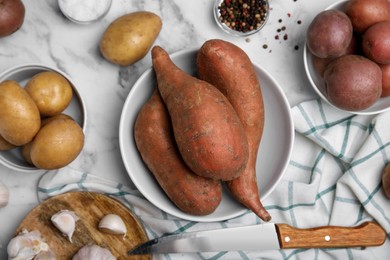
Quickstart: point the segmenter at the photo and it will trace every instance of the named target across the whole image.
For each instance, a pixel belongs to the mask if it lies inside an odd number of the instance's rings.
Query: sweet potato
[[[265,210],[260,200],[256,174],[256,163],[258,151],[262,136],[264,124],[264,107],[262,94],[259,81],[254,70],[253,65],[246,53],[239,47],[228,42],[215,39],[204,42],[199,51],[197,58],[197,66],[198,76],[202,79],[212,84],[220,90],[228,99],[236,111],[244,127],[246,133],[249,146],[249,159],[245,169],[241,176],[235,179],[226,182],[228,188],[232,194],[237,200],[250,209],[262,219],[268,222],[271,218],[270,214]]]
[[[166,51],[156,45],[152,50],[152,61],[160,94],[166,105],[171,119],[175,138],[181,156],[192,171],[201,176],[219,180],[230,180],[240,176],[248,161],[249,152],[247,138],[242,124],[232,106],[224,95],[212,85],[188,74],[175,65]]]
[[[212,213],[218,206],[222,197],[222,190],[220,182],[194,174],[183,161],[177,148],[174,139],[169,115],[163,102],[157,90],[156,89],[151,97],[140,110],[135,123],[134,135],[137,147],[143,160],[159,184],[170,199],[179,209],[186,213],[194,215],[206,215]]]

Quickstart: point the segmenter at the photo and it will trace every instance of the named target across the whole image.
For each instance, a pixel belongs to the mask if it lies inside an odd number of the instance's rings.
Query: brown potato
[[[368,59],[362,56],[356,55],[345,55],[336,59],[329,64],[326,69],[324,75],[325,91],[328,98],[334,105],[342,109],[353,111],[357,111],[365,109],[369,107],[377,101],[381,95],[382,89],[382,74],[379,65]]]
[[[70,116],[66,114],[60,113],[62,114],[58,114],[54,116],[45,118],[42,119],[41,127],[42,127],[54,120],[61,119],[69,119],[73,120],[74,119]]]
[[[0,151],[5,151],[10,150],[16,147],[18,147],[8,142],[0,135]]]
[[[388,21],[380,22],[373,25],[367,29],[363,36],[362,45],[363,51],[366,56],[367,57],[377,63],[384,64],[390,64],[390,20]]]
[[[68,119],[72,120],[74,119],[70,116],[65,114],[59,114],[54,116],[42,119],[41,124],[41,128],[48,124],[49,123],[55,120],[62,119]],[[22,155],[26,162],[27,162],[32,165],[33,165],[33,163],[31,159],[31,151],[32,143],[34,142],[29,142],[29,143],[23,146],[22,149]]]
[[[38,133],[34,139],[31,148],[31,159],[33,163],[37,168],[46,169],[48,170],[62,168],[70,163],[78,156],[82,149],[84,144],[84,134],[82,129],[74,120],[68,119],[57,119],[46,124]]]
[[[376,23],[383,21],[390,20],[390,2],[387,0],[349,0],[346,5],[345,12],[351,20],[354,30],[359,33],[362,34],[371,26]]]
[[[321,58],[338,57],[345,53],[351,42],[353,30],[351,22],[347,15],[341,11],[337,10],[325,10],[320,13],[313,19],[308,28],[306,36],[308,49],[316,56]]]
[[[67,79],[58,73],[53,71],[45,71],[47,72],[42,72],[35,75],[29,80],[26,86],[26,90],[30,95],[37,105],[41,115],[44,116],[52,116],[60,113],[66,109],[72,99],[73,91],[71,86]]]
[[[153,13],[145,11],[140,11],[121,16],[111,23],[105,31],[99,45],[102,55],[110,62],[123,66],[128,66],[140,60],[147,54],[162,28],[162,22],[160,17]]]
[[[39,130],[41,122],[39,111],[35,103],[28,93],[15,81],[11,80],[6,80],[0,84],[0,135],[8,142],[14,145],[19,146],[23,145],[31,141]]]
[[[31,152],[32,142],[31,142],[27,144],[22,147],[22,156],[26,162],[32,165],[33,165],[33,163],[31,159]]]

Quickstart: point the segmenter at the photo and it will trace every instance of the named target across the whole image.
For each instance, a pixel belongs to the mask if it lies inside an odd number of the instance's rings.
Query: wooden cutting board
[[[25,229],[29,231],[37,230],[40,232],[43,239],[50,247],[53,252],[55,252],[57,259],[71,259],[74,254],[82,247],[89,244],[96,244],[110,250],[113,255],[120,259],[151,259],[151,255],[127,256],[126,252],[135,246],[148,240],[148,238],[142,224],[132,212],[117,200],[99,193],[87,192],[68,192],[48,199],[33,209],[20,224],[16,230],[15,236]],[[80,219],[76,223],[75,231],[72,237],[72,243],[51,223],[50,217],[61,210],[73,210]],[[127,231],[126,236],[103,233],[98,230],[98,224],[102,217],[111,213],[120,216],[126,225]]]

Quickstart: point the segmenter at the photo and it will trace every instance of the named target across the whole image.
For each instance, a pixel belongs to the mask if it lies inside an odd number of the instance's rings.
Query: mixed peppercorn
[[[255,30],[260,28],[265,21],[268,13],[268,5],[267,1],[263,0],[223,0],[218,8],[220,15],[219,20],[231,29],[244,33]]]

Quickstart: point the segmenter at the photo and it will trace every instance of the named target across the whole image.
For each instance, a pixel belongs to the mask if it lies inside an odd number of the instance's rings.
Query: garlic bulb
[[[72,260],[115,260],[117,259],[108,249],[101,247],[97,245],[87,245],[83,247],[73,256]]]
[[[4,207],[8,204],[9,198],[9,192],[7,187],[0,181],[0,208]]]
[[[72,243],[72,237],[75,229],[76,223],[76,222],[79,218],[75,213],[75,212],[67,210],[62,210],[52,216],[51,220],[53,224],[58,230],[62,232],[63,235],[67,236],[70,242]]]
[[[49,251],[49,245],[42,241],[39,231],[34,231],[28,232],[27,230],[23,230],[19,235],[11,239],[7,247],[7,252],[10,260],[25,259],[32,259],[42,251]]]
[[[121,234],[125,235],[127,231],[126,227],[123,221],[118,215],[112,214],[108,214],[103,217],[99,223],[98,227],[100,231],[111,234],[115,234],[116,235]]]

